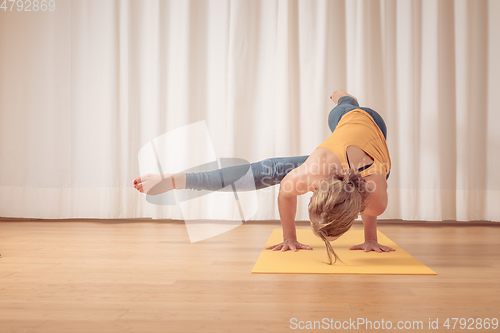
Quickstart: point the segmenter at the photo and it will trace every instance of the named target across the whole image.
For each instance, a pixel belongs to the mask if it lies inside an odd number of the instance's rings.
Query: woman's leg
[[[278,184],[289,172],[304,163],[308,156],[299,156],[295,157],[269,158],[259,162],[227,167],[210,171],[181,173],[173,174],[146,174],[134,179],[134,186],[139,192],[151,195],[156,195],[167,192],[173,189],[188,189],[218,191],[218,190],[229,191],[233,191],[233,187],[238,191],[249,191],[259,189]]]
[[[352,96],[342,91],[336,91],[332,96],[332,100],[337,99],[338,104],[331,111],[328,118],[328,124],[332,132],[333,132],[337,125],[343,115],[352,110],[358,108],[363,110],[370,114],[382,132],[385,138],[387,139],[387,128],[385,123],[382,117],[375,111],[369,108],[364,107],[360,107],[358,101]]]
[[[349,95],[346,95],[338,98],[338,105],[333,108],[329,114],[328,119],[328,125],[332,132],[334,131],[338,123],[343,115],[350,111],[354,109],[359,108],[359,105],[356,99]]]
[[[385,139],[387,140],[387,128],[385,122],[381,116],[380,114],[379,114],[375,111],[369,108],[362,107],[360,108],[370,114],[373,119],[383,134]]]
[[[233,191],[232,185],[235,184],[236,190],[245,191],[260,189],[278,184],[289,172],[304,163],[308,156],[299,156],[295,157],[269,158],[262,161],[249,164],[228,167],[216,170],[204,172],[188,173],[185,174],[185,189],[208,190],[214,191],[221,190]]]

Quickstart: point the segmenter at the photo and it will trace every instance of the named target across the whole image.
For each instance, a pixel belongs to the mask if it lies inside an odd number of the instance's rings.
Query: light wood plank
[[[372,320],[421,320],[427,325],[429,318],[466,317],[500,317],[500,257],[497,250],[500,237],[500,224],[424,223],[380,223],[380,230],[419,260],[437,272],[437,276],[335,275],[251,274],[251,270],[272,230],[280,227],[278,222],[250,222],[225,234],[191,245],[184,225],[177,221],[29,221],[1,219],[0,227],[0,332],[40,333],[75,332],[290,332],[290,319],[310,320],[364,318]],[[298,223],[299,228],[308,228],[307,223]],[[361,229],[362,225],[357,222],[353,228]]]

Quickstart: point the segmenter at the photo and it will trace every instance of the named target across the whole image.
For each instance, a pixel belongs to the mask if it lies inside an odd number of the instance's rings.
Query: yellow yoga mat
[[[289,251],[283,252],[279,251],[263,250],[251,273],[289,273],[324,274],[389,274],[396,275],[400,274],[413,275],[436,275],[435,272],[417,260],[378,230],[378,243],[394,248],[396,251],[381,253],[358,250],[348,250],[351,246],[365,242],[363,230],[350,230],[331,244],[343,263],[339,261],[332,265],[328,265],[328,258],[324,242],[313,234],[312,230],[297,230],[297,238],[299,242],[311,246],[314,250],[299,250],[295,252]],[[282,242],[282,229],[274,229],[266,244],[265,248]]]

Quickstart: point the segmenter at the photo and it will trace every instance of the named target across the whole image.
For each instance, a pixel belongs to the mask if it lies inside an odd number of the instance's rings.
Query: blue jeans
[[[234,190],[228,185],[236,184],[236,190],[242,191],[260,189],[279,184],[284,177],[292,170],[303,164],[308,157],[308,154],[303,156],[287,157],[269,158],[255,163],[230,166],[215,170],[210,171],[186,173],[186,189],[205,190],[217,191],[225,188],[229,191]],[[369,113],[381,130],[385,138],[387,138],[387,129],[384,121],[380,115],[375,111],[371,109],[359,106],[358,102],[353,98],[349,96],[343,96],[338,101],[338,105],[331,110],[328,117],[328,125],[333,133],[342,116],[354,109],[361,109]]]

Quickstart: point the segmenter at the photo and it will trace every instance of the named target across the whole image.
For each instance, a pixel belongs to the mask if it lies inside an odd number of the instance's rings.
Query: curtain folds
[[[0,216],[42,218],[184,218],[178,205],[152,205],[132,188],[132,179],[139,175],[138,153],[144,145],[166,132],[201,121],[206,123],[215,155],[256,161],[272,157],[310,154],[330,133],[326,121],[329,110],[334,106],[328,98],[335,89],[344,89],[383,116],[388,126],[388,143],[393,167],[389,181],[389,206],[380,219],[427,220],[500,221],[500,176],[496,168],[500,163],[500,113],[498,109],[500,102],[500,1],[492,0],[239,0],[154,0],[144,1],[120,0],[59,1],[54,12],[35,13],[0,11]],[[251,219],[278,219],[277,187],[257,192],[258,209]],[[217,210],[200,207],[198,219],[233,219],[237,207]],[[297,219],[308,220],[307,207],[309,195],[298,200]]]

